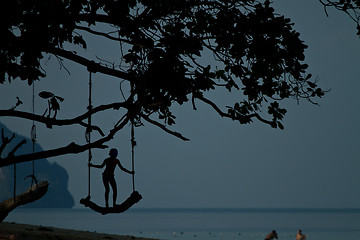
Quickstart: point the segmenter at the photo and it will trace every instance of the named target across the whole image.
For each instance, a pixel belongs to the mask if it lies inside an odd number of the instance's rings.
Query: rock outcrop
[[[52,163],[45,159],[42,159],[35,161],[35,175],[38,181],[45,181],[49,182],[48,193],[40,199],[34,202],[25,205],[24,207],[53,208],[70,208],[74,206],[74,200],[68,189],[68,183],[69,177],[66,170],[56,163]],[[8,166],[6,167],[0,168],[0,202],[13,197],[14,195],[14,170],[13,166]],[[16,165],[16,189],[17,195],[26,191],[34,184],[31,177],[26,177],[32,174],[32,162],[27,162]],[[27,143],[17,150],[16,155],[32,152],[32,144],[31,140],[15,133],[16,137],[6,148],[2,155],[6,155],[6,151],[8,151],[24,138],[26,139]],[[0,131],[4,128],[4,135],[9,137],[14,133],[1,123],[0,124]],[[35,151],[40,151],[42,150],[39,144],[35,144]]]

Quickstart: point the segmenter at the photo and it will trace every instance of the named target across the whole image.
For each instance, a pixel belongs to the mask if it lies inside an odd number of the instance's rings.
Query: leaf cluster
[[[274,127],[283,128],[280,122],[287,111],[280,107],[278,102],[286,98],[306,99],[312,102],[314,98],[322,97],[325,92],[310,79],[307,69],[304,52],[307,47],[300,38],[300,34],[294,30],[290,19],[276,13],[269,0],[151,0],[107,0],[103,1],[91,0],[13,0],[7,5],[1,18],[0,67],[0,82],[17,78],[30,82],[44,78],[46,73],[41,64],[41,60],[45,54],[52,54],[59,58],[64,58],[81,64],[92,72],[100,72],[120,78],[131,85],[132,92],[127,98],[134,118],[139,119],[144,115],[148,117],[154,114],[167,125],[175,124],[175,117],[171,109],[175,103],[181,105],[191,99],[195,108],[196,101],[207,103],[221,115],[242,123],[249,123],[255,118]],[[86,48],[88,34],[103,37],[105,41],[119,42],[121,61],[108,66],[113,60],[98,60],[84,58],[77,52],[71,51],[71,45]],[[232,106],[228,106],[227,112],[210,99],[206,99],[207,92],[222,88],[230,92],[237,91],[237,98]],[[112,31],[99,27],[100,24],[108,26]],[[269,111],[262,111],[263,107]]]

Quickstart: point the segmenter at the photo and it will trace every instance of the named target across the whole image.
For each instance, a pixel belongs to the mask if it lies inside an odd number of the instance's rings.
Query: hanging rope
[[[134,130],[134,125],[135,121],[134,116],[131,110],[131,150],[132,166],[132,170],[134,173],[134,162],[135,158],[134,149],[136,145]],[[132,177],[133,188],[133,192],[135,192],[135,174],[133,174]],[[133,97],[134,85],[135,84],[131,83],[131,91],[132,99]],[[133,102],[133,98],[132,100]]]
[[[36,134],[36,129],[35,122],[33,119],[32,124],[31,132],[32,150],[33,155],[35,152]],[[32,110],[33,116],[35,113],[35,84],[33,81],[32,96]],[[32,162],[32,176],[31,186],[32,186],[35,179],[35,163],[33,159]]]
[[[14,198],[14,203],[16,203],[16,163],[14,163],[14,190],[13,188],[14,195],[13,200]]]
[[[135,157],[134,154],[134,149],[136,145],[136,143],[134,135],[134,122],[132,119],[131,124],[131,144],[132,148],[131,152],[132,156],[132,170],[134,173],[134,161]],[[135,191],[135,174],[132,174],[133,191],[134,193]]]
[[[89,170],[88,177],[88,196],[80,200],[80,203],[87,207],[91,208],[93,210],[102,214],[115,213],[120,213],[125,211],[141,200],[142,196],[135,190],[135,181],[134,174],[132,175],[133,191],[131,195],[121,204],[113,207],[112,208],[99,206],[95,203],[90,200],[90,168],[89,164],[91,161],[92,156],[91,153],[91,148],[89,148],[89,152],[88,169]],[[91,71],[89,71],[89,103],[88,110],[89,108],[88,126],[86,132],[86,139],[89,145],[91,142],[90,136],[91,128],[91,117],[92,109],[91,96],[92,88]],[[134,119],[131,119],[131,139],[132,171],[134,171],[134,149],[136,145],[134,133],[134,126],[135,122]]]
[[[85,135],[87,143],[90,144],[91,142],[91,127],[92,121],[91,123],[92,109],[92,73],[93,72],[89,71],[89,96],[88,109],[89,113],[88,122],[88,127],[87,127]],[[88,197],[90,197],[91,193],[91,175],[90,164],[92,159],[92,155],[91,148],[89,148],[88,151]]]

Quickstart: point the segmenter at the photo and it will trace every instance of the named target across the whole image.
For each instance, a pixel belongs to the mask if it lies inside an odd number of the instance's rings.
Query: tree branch
[[[94,22],[98,22],[110,24],[114,24],[113,20],[112,22],[108,15],[100,14],[79,14],[78,16],[80,21],[83,21],[89,23]]]
[[[195,98],[196,98],[211,106],[221,117],[231,118],[229,119],[241,121],[241,118],[248,118],[250,119],[255,117],[256,118],[260,121],[262,122],[270,125],[273,126],[274,122],[272,121],[267,120],[263,118],[257,113],[255,113],[247,115],[243,115],[240,117],[233,116],[229,114],[222,111],[216,104],[211,101],[207,99],[202,96],[195,96]]]
[[[2,127],[1,133],[1,137],[2,143],[0,147],[0,158],[1,158],[2,153],[5,148],[7,145],[8,144],[14,139],[15,135],[14,133],[10,139],[9,138],[4,136],[4,130]]]
[[[112,129],[107,136],[103,137],[92,143],[83,145],[79,145],[73,142],[66,146],[54,149],[34,153],[15,156],[9,156],[0,160],[0,168],[2,167],[29,161],[42,159],[65,155],[70,154],[77,154],[85,151],[91,148],[105,149],[109,146],[103,145],[112,139],[116,133],[122,129],[129,121],[128,116],[120,124]]]
[[[127,43],[127,44],[136,46],[141,47],[147,47],[143,44],[140,44],[129,40],[127,39],[116,37],[114,37],[106,33],[101,32],[93,30],[92,29],[88,27],[85,27],[77,25],[76,24],[75,28],[81,30],[82,30],[95,35],[102,36],[111,40],[116,41]]]
[[[211,106],[218,114],[222,117],[232,118],[230,114],[224,113],[216,104],[211,101],[207,99],[202,96],[197,95],[193,97],[196,98]]]
[[[179,138],[185,141],[189,141],[189,139],[181,135],[180,133],[172,131],[167,128],[163,125],[151,119],[147,116],[143,114],[141,114],[142,119],[143,118],[150,123],[159,127],[166,132]]]
[[[17,196],[16,197],[15,199],[11,198],[6,200],[2,202],[0,202],[0,223],[7,217],[9,213],[17,207],[23,205],[33,202],[39,199],[44,196],[47,192],[49,184],[47,181],[42,181],[37,184],[36,184],[31,187],[25,192]]]
[[[81,115],[71,119],[61,119],[51,118],[47,117],[26,112],[19,111],[15,110],[0,110],[0,117],[6,116],[7,117],[16,117],[35,121],[37,122],[46,124],[46,126],[50,127],[54,125],[57,126],[61,126],[79,124],[85,127],[89,127],[94,130],[97,130],[103,137],[104,134],[99,127],[95,126],[90,126],[82,121],[87,119],[91,114],[93,114],[110,109],[118,110],[122,107],[124,108],[128,108],[128,104],[126,100],[125,102],[120,102],[103,105],[93,108],[85,113]]]
[[[64,49],[57,48],[53,47],[55,48],[48,48],[44,51],[67,59],[87,67],[88,70],[92,72],[99,72],[107,75],[112,76],[126,80],[131,82],[135,80],[128,73],[110,68],[101,65],[92,60],[88,60],[88,59],[78,55],[71,51],[64,50]]]
[[[27,142],[24,138],[22,141],[15,146],[12,150],[12,151],[9,152],[8,156],[14,156],[14,153],[23,145]]]

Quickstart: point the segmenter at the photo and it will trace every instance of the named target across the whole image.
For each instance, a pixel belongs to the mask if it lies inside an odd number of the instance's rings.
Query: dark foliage
[[[90,0],[11,0],[2,8],[0,34],[0,82],[17,78],[28,81],[29,84],[44,77],[46,73],[42,65],[42,59],[47,55],[55,55],[59,60],[65,59],[81,64],[91,72],[100,72],[124,80],[132,90],[123,104],[116,103],[91,109],[92,114],[109,109],[127,108],[128,113],[127,117],[138,125],[145,121],[156,125],[178,137],[182,136],[167,129],[166,125],[175,124],[175,117],[170,107],[192,101],[194,110],[198,101],[206,103],[222,116],[246,124],[256,119],[273,127],[283,128],[281,121],[287,111],[278,104],[281,100],[292,98],[296,100],[305,99],[313,103],[314,99],[322,97],[324,92],[307,71],[304,52],[307,47],[300,38],[300,34],[294,30],[290,19],[276,13],[269,1],[253,0],[150,0],[108,0],[104,1]],[[87,48],[88,35],[102,37],[108,41],[118,42],[121,47],[121,62],[110,59],[86,58],[72,49]],[[15,111],[0,111],[0,116],[14,116],[32,119],[49,125],[78,124],[90,128],[81,122],[90,114],[89,112],[66,122],[55,119],[56,113],[53,118],[47,120],[38,116],[28,115]],[[207,93],[219,89],[225,89],[231,94],[236,93],[237,98],[231,106],[219,106],[214,99],[209,99]],[[111,139],[114,133],[120,129],[118,124],[111,133],[92,147],[103,147],[103,143]],[[81,147],[73,145],[61,151],[83,151],[91,146]],[[50,101],[53,100],[52,106],[56,105],[58,96],[43,96]],[[162,123],[150,119],[155,115]]]
[[[357,34],[360,38],[360,1],[358,0],[340,0],[336,1],[326,0],[318,0],[323,4],[325,11],[325,12],[328,16],[327,9],[330,8],[334,8],[347,14],[356,24],[357,32]]]

